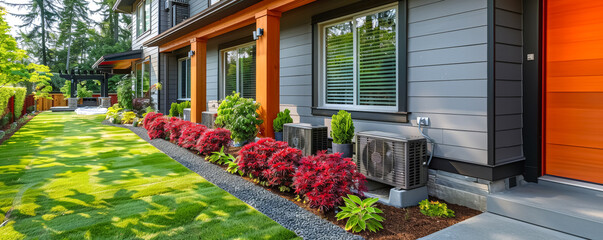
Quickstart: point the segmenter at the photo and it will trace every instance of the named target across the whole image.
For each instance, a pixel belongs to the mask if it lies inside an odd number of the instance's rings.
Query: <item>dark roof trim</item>
[[[223,0],[205,9],[177,25],[150,39],[144,43],[145,47],[159,46],[169,42],[214,22],[240,11],[262,1],[260,0]]]
[[[96,61],[92,67],[94,69],[98,69],[100,65],[104,62],[133,59],[138,59],[142,58],[142,51],[140,48],[139,50],[135,50],[118,53],[105,55],[100,58]]]
[[[117,0],[112,9],[113,11],[117,12],[128,13],[128,14],[133,12],[133,4],[137,1],[135,0]]]

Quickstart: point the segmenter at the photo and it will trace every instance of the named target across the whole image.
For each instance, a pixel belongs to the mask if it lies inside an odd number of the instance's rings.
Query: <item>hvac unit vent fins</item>
[[[207,112],[202,112],[202,119],[201,124],[206,126],[207,128],[211,129],[215,128],[215,121],[217,116],[217,112],[211,112],[205,111]]]
[[[283,126],[283,140],[288,142],[289,146],[302,150],[304,155],[311,155],[316,154],[316,151],[327,150],[328,146],[327,145],[328,130],[326,126],[318,126],[309,124],[299,123],[290,123]]]
[[[356,135],[356,153],[357,155],[355,159],[358,169],[369,179],[393,186],[399,189],[411,189],[423,186],[427,183],[427,167],[422,164],[426,161],[427,153],[427,143],[424,138],[416,137],[405,137],[390,133],[374,131],[358,132]]]

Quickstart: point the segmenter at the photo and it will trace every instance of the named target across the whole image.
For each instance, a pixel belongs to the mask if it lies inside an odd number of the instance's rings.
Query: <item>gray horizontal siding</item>
[[[372,130],[394,132],[404,135],[419,135],[414,119],[418,116],[426,116],[431,118],[432,124],[424,131],[438,142],[434,156],[478,164],[487,164],[487,8],[487,0],[448,1],[440,0],[409,0],[408,48],[408,104],[411,122],[406,124],[360,120],[355,120],[356,131]],[[330,126],[330,117],[312,116],[312,32],[311,17],[317,13],[333,9],[356,1],[336,1],[332,0],[315,2],[284,13],[281,19],[280,64],[280,97],[281,109],[287,108],[291,110],[293,120]],[[237,30],[219,37],[209,40],[207,67],[208,100],[220,98],[216,93],[219,85],[219,52],[218,45],[249,35],[251,28]]]
[[[159,2],[163,0],[151,0],[151,11],[150,15],[151,21],[150,31],[141,35],[142,36],[137,36],[136,31],[136,24],[138,20],[135,11],[132,15],[132,21],[133,25],[132,32],[132,49],[141,49],[144,42],[153,37],[158,35],[159,31]],[[140,1],[139,1],[134,5],[136,9],[136,7]]]
[[[522,49],[522,0],[495,0],[494,18],[495,22],[494,28],[495,34],[495,77],[494,81],[495,93],[495,134],[494,138],[495,146],[495,164],[500,164],[522,158],[523,157],[522,132],[522,60],[523,56]]]
[[[208,7],[208,0],[189,0],[189,5],[190,15],[188,16],[192,16],[200,12]]]

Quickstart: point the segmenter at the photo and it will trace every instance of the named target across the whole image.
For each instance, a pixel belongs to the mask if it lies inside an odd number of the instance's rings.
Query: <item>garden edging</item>
[[[299,236],[305,239],[364,239],[361,237],[347,232],[340,227],[302,208],[286,199],[272,193],[262,187],[245,180],[239,176],[230,174],[218,166],[206,161],[200,156],[195,154],[168,141],[161,139],[149,139],[147,132],[144,128],[113,124],[103,120],[103,124],[118,127],[127,128],[152,145],[170,157],[178,162],[234,196],[245,202],[283,226],[293,231]]]

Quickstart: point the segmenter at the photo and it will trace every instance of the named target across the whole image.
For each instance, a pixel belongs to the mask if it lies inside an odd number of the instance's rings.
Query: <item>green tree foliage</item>
[[[15,38],[9,34],[10,28],[4,18],[6,12],[4,8],[0,8],[0,89],[8,86],[25,85],[24,83],[28,83],[32,85],[36,84],[36,97],[48,97],[48,92],[52,90],[52,88],[49,83],[50,77],[49,69],[47,66],[39,65],[31,63],[27,64],[28,57],[25,51],[18,48]]]
[[[29,44],[36,49],[31,49],[30,52],[39,52],[39,57],[44,65],[48,66],[49,62],[49,35],[57,21],[58,20],[59,2],[55,0],[31,0],[18,3],[7,3],[10,5],[26,9],[28,13],[22,14],[14,14],[24,22],[19,27],[27,26],[32,28],[26,33],[22,33],[22,37],[27,41],[35,44]]]

